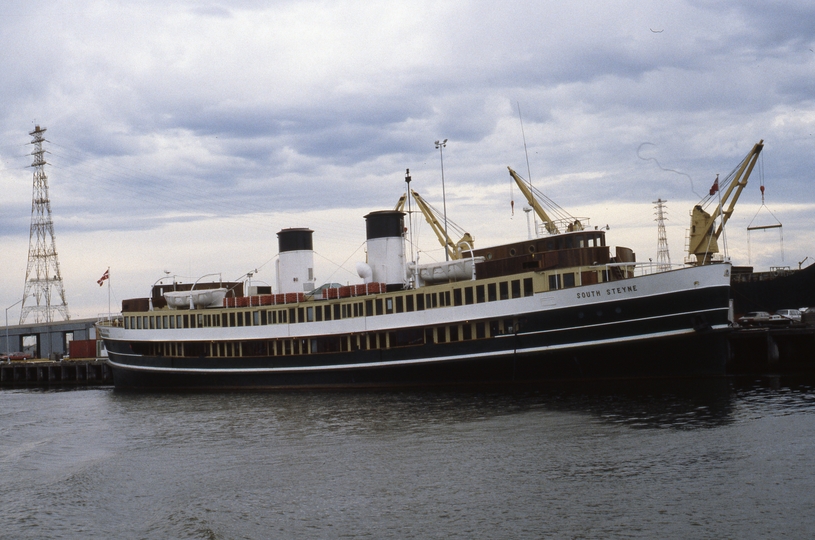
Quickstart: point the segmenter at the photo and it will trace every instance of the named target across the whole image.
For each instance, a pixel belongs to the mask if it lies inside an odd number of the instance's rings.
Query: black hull
[[[742,314],[752,311],[765,311],[774,312],[780,309],[807,307],[815,307],[815,263],[803,269],[787,273],[780,271],[777,276],[772,272],[762,272],[738,276],[734,273],[731,283],[731,294],[735,314]]]
[[[494,385],[526,385],[564,380],[671,378],[723,376],[729,354],[728,331],[704,331],[640,341],[568,348],[534,353],[514,353],[484,357],[481,343],[473,342],[457,347],[457,359],[408,363],[381,351],[348,353],[335,360],[356,364],[372,364],[368,367],[315,369],[306,371],[207,371],[208,362],[189,362],[183,371],[154,371],[120,367],[117,354],[111,354],[115,387],[122,389],[158,390],[181,389],[263,389],[379,387],[410,387]],[[141,365],[153,365],[165,363],[157,358],[140,358]],[[274,364],[275,358],[259,358],[256,363]],[[513,336],[506,339],[518,340]]]

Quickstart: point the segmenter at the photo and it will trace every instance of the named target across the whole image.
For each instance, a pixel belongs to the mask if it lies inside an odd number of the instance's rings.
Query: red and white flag
[[[101,288],[105,281],[109,279],[109,270],[108,268],[99,280],[98,278],[97,282]]]
[[[718,174],[717,176],[712,187],[710,188],[709,195],[712,196],[717,192],[719,191]]]

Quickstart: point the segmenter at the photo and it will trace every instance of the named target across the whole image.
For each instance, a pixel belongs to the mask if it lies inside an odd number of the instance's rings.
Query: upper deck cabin
[[[532,270],[547,270],[604,265],[612,263],[635,263],[635,255],[631,249],[617,246],[615,257],[611,256],[610,250],[605,241],[605,231],[596,229],[570,232],[485,248],[476,249],[471,252],[465,252],[464,258],[475,257],[484,257],[484,262],[476,264],[476,273],[478,278],[489,278],[520,273]],[[616,278],[621,278],[625,275],[620,273]]]

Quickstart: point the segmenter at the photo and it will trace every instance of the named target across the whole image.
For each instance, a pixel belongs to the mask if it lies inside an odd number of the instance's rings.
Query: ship
[[[469,233],[454,242],[425,200],[410,188],[409,170],[406,174],[407,190],[397,206],[364,214],[367,260],[356,265],[360,283],[316,285],[313,269],[313,229],[288,228],[278,231],[277,288],[264,290],[245,282],[197,281],[193,284],[154,282],[148,297],[122,301],[122,314],[99,322],[97,332],[104,341],[116,389],[144,390],[451,387],[482,385],[527,385],[572,380],[724,376],[728,347],[731,265],[726,262],[666,269],[638,261],[630,248],[607,245],[608,227],[591,227],[587,219],[550,219],[519,174],[508,169],[541,220],[543,233],[513,242],[477,249]],[[412,211],[405,209],[405,199],[416,202],[445,248],[446,260],[421,264],[409,260],[406,243]]]
[[[734,313],[739,314],[755,311],[765,311],[774,312],[780,309],[791,308],[810,308],[815,307],[815,264],[811,264],[802,268],[794,269],[787,266],[779,267],[772,267],[766,271],[756,271],[750,266],[734,266],[732,272],[731,289]]]

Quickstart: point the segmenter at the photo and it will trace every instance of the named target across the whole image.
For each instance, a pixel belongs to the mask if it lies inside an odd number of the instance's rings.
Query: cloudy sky
[[[164,271],[193,277],[216,271],[231,280],[257,268],[256,280],[273,284],[278,230],[287,227],[313,228],[317,282],[359,282],[354,264],[364,259],[364,214],[393,207],[404,188],[405,169],[411,169],[412,186],[436,207],[442,208],[441,166],[434,140],[448,138],[443,157],[447,218],[472,234],[478,247],[528,236],[521,194],[511,186],[506,167],[511,166],[573,215],[590,217],[592,225],[610,225],[609,244],[632,247],[641,261],[657,257],[657,232],[653,200],[667,199],[667,228],[671,262],[682,263],[690,209],[706,194],[716,174],[727,175],[760,139],[765,149],[726,229],[728,251],[735,264],[758,267],[809,265],[815,257],[811,228],[815,214],[815,6],[808,0],[554,2],[546,0],[425,2],[315,1],[76,1],[17,0],[0,4],[0,254],[0,308],[22,298],[28,252],[33,170],[29,132],[39,125],[46,128],[47,171],[59,261],[71,317],[93,317],[108,310],[107,290],[95,281],[110,266],[113,311],[123,299],[144,296]],[[445,257],[426,225],[417,237],[423,263]],[[748,233],[746,227],[778,223],[782,228]],[[19,317],[19,304],[9,311],[12,322]]]

